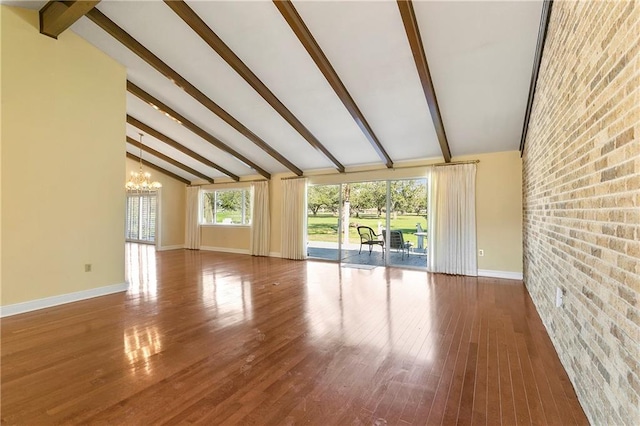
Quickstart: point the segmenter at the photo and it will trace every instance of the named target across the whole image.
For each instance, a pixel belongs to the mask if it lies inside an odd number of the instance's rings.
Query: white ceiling
[[[451,150],[453,156],[460,155],[511,150],[519,148],[542,6],[542,1],[475,2],[415,2],[415,10],[420,29]]]
[[[452,156],[519,149],[543,1],[413,1],[413,4]],[[394,163],[440,158],[442,154],[396,1],[293,1],[294,6]],[[363,165],[384,167],[384,163],[273,3],[269,1],[190,1],[186,2],[346,169]],[[303,172],[334,168],[333,163],[311,145],[169,7],[160,1],[101,1],[98,9]],[[287,167],[269,155],[84,16],[70,28],[126,67],[129,80],[271,174],[289,171]],[[131,94],[127,95],[127,113],[240,177],[256,176],[256,172]],[[207,166],[146,134],[143,143],[188,166],[218,180],[226,175]],[[143,158],[193,182],[200,179],[145,152]],[[38,9],[47,2],[3,2]],[[139,130],[127,124],[127,135],[137,140]],[[139,156],[139,149],[127,143],[127,151]]]

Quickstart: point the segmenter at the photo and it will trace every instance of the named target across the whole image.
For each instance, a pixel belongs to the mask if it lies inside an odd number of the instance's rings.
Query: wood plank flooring
[[[278,425],[301,424],[427,425],[446,424],[514,425],[519,424],[582,425],[588,422],[522,282],[504,280],[433,275],[421,271],[378,268],[371,270],[342,268],[333,263],[262,258],[230,254],[179,250],[157,253],[149,246],[127,245],[128,293],[112,295],[1,319],[1,419],[3,424],[86,424],[135,425],[200,423]]]

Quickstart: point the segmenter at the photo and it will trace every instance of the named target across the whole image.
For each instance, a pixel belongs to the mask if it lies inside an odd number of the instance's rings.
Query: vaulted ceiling
[[[127,68],[127,139],[123,141],[130,156],[139,156],[139,133],[143,133],[143,159],[190,182],[220,181],[286,172],[297,174],[322,170],[348,171],[363,166],[384,168],[458,156],[519,149],[542,10],[543,1],[297,1],[289,2],[255,1],[103,1],[69,28]],[[2,2],[41,9],[47,2]]]

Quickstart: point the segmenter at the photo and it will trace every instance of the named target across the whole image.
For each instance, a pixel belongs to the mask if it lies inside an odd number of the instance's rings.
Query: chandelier
[[[142,161],[142,140],[143,134],[139,132],[140,138],[140,154],[139,158],[140,162],[139,167],[139,172],[134,172],[132,171],[129,179],[125,186],[128,191],[153,191],[158,189],[162,187],[160,183],[156,181],[150,182],[151,175],[147,172],[143,172]]]

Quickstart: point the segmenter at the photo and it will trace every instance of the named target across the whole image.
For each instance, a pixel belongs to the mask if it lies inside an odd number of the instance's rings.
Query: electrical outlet
[[[84,267],[85,272],[91,272],[92,270],[92,265],[90,264],[85,264]]]
[[[478,256],[483,257],[484,255],[484,251],[483,249],[479,249],[478,252]]]
[[[559,287],[557,287],[556,290],[556,307],[561,307],[563,304],[564,291]]]

